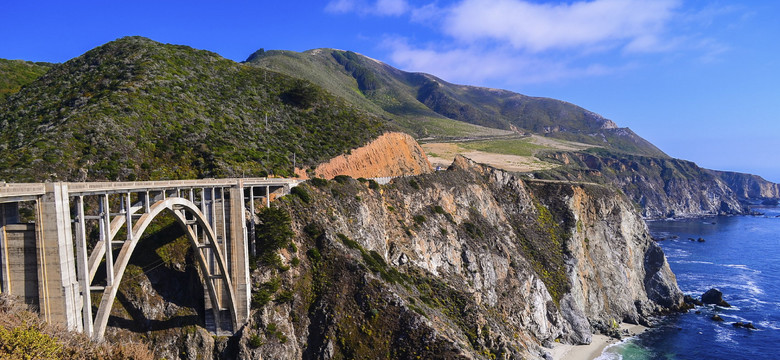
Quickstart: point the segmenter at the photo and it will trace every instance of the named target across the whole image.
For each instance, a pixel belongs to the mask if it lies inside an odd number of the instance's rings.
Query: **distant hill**
[[[24,60],[12,60],[0,59],[0,102],[3,102],[7,97],[20,91],[21,87],[29,84],[49,70],[54,65],[49,63],[22,61]]]
[[[300,53],[288,51],[258,51],[248,58],[246,63],[310,80],[366,110],[380,113],[396,122],[402,128],[420,137],[458,135],[439,131],[435,124],[447,120],[507,131],[527,131],[561,139],[578,141],[628,153],[662,157],[667,157],[662,151],[627,128],[618,128],[614,122],[573,104],[553,99],[526,96],[509,91],[471,86],[455,85],[428,74],[404,72],[383,63],[353,52],[329,49],[316,49]],[[468,129],[465,134],[474,134]]]
[[[370,141],[388,129],[388,125],[379,117],[356,108],[311,82],[253,66],[244,65],[225,59],[214,53],[183,46],[163,44],[139,37],[127,37],[105,44],[65,63],[53,66],[42,76],[20,88],[19,92],[0,105],[0,180],[11,181],[70,180],[131,180],[239,176],[292,175],[294,155],[298,166],[317,164]]]

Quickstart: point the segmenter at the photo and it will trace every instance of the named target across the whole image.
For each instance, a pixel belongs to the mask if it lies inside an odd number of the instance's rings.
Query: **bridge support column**
[[[6,233],[6,226],[7,222],[6,217],[6,204],[0,204],[0,293],[10,293],[10,270],[8,252],[8,243]]]
[[[51,183],[46,185],[46,192],[38,202],[37,241],[38,253],[40,310],[46,320],[50,322],[55,322],[65,325],[68,329],[82,331],[81,304],[80,298],[81,294],[75,271],[76,267],[74,256],[74,245],[72,236],[68,186],[63,183]]]
[[[226,256],[231,266],[231,271],[230,275],[236,294],[236,312],[238,324],[244,324],[248,318],[250,306],[250,298],[251,284],[249,278],[249,258],[245,208],[244,197],[244,189],[242,180],[238,180],[237,185],[230,188],[229,243],[230,241],[229,252]]]

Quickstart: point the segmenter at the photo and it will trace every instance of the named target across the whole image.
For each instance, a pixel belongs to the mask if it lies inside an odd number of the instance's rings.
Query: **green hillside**
[[[0,102],[2,102],[9,96],[20,91],[21,87],[30,83],[45,73],[53,64],[37,62],[37,63],[19,60],[12,60],[0,59]]]
[[[358,109],[313,83],[257,67],[239,64],[213,53],[184,46],[161,44],[141,37],[126,37],[96,48],[63,64],[53,66],[47,73],[24,87],[0,106],[0,181],[170,179],[235,176],[292,175],[293,153],[299,165],[313,165],[362,145],[389,128],[379,117]]]
[[[667,157],[662,151],[626,128],[619,128],[611,121],[578,106],[554,99],[524,96],[510,91],[452,84],[428,74],[404,72],[383,63],[349,51],[326,49],[318,49],[300,53],[285,51],[258,51],[247,59],[247,63],[260,67],[271,69],[310,80],[368,111],[380,109],[383,116],[397,123],[400,127],[421,137],[431,136],[438,137],[458,135],[440,132],[431,123],[456,120],[459,124],[467,123],[486,128],[508,131],[526,131],[566,140],[572,140],[628,153]],[[464,135],[475,135],[475,131],[464,128]]]
[[[377,114],[402,129],[418,137],[447,137],[508,135],[509,131],[475,125],[468,122],[456,121],[435,112],[416,100],[416,86],[405,79],[408,74],[353,52],[328,49],[316,49],[301,53],[276,50],[266,51],[260,50],[251,55],[244,63],[269,69],[314,82],[335,95],[343,98],[362,110]]]

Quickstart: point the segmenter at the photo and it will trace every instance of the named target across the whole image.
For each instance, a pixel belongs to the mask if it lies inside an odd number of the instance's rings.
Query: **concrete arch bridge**
[[[254,253],[254,210],[258,203],[268,206],[274,198],[287,194],[299,181],[292,179],[241,178],[170,181],[18,184],[0,183],[0,291],[24,298],[25,302],[36,307],[47,321],[62,323],[72,330],[78,330],[98,340],[102,339],[117,292],[130,258],[149,225],[161,214],[172,214],[189,240],[203,282],[206,326],[214,334],[231,334],[247,321],[250,303],[249,256]],[[21,223],[20,209],[31,209],[33,222]],[[92,293],[101,293],[99,304],[92,304]],[[89,237],[88,229],[97,229],[97,239]]]

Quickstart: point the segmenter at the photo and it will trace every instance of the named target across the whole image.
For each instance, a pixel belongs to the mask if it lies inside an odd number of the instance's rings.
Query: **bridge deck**
[[[103,193],[122,193],[129,192],[180,189],[189,189],[207,187],[234,186],[238,180],[242,181],[244,187],[263,186],[295,186],[301,180],[284,178],[229,178],[227,179],[170,180],[158,181],[116,182],[71,182],[65,183],[71,196],[77,195]],[[44,195],[46,191],[46,183],[8,183],[0,182],[0,203],[4,203],[35,200],[35,198]]]

